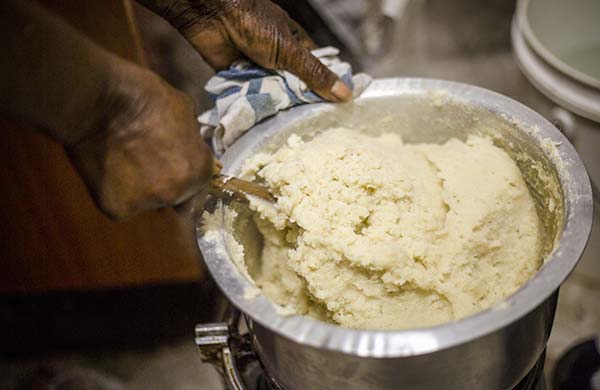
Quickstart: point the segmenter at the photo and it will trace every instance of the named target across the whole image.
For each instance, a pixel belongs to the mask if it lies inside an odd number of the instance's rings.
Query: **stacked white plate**
[[[600,0],[519,0],[511,31],[514,57],[522,72],[533,85],[556,104],[550,118],[567,136],[575,146],[585,162],[591,178],[596,183],[600,182]],[[583,276],[600,280],[600,205],[597,201],[592,234],[585,253],[575,271]]]

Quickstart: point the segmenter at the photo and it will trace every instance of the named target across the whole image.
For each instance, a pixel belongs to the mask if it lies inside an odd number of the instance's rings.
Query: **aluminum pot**
[[[334,126],[346,126],[365,132],[397,131],[406,142],[442,142],[452,137],[464,138],[472,132],[488,134],[516,160],[536,201],[545,240],[546,261],[537,274],[513,295],[486,310],[458,321],[432,327],[398,331],[384,331],[348,329],[307,317],[284,314],[262,294],[251,294],[253,286],[231,259],[226,237],[229,232],[246,247],[245,260],[251,271],[260,251],[260,240],[243,211],[234,226],[227,226],[223,217],[219,240],[206,239],[200,222],[197,228],[198,241],[208,269],[229,300],[246,318],[254,347],[268,372],[281,387],[287,390],[320,389],[324,390],[453,389],[505,390],[514,387],[534,365],[544,351],[551,330],[559,287],[574,268],[586,244],[592,221],[592,194],[587,173],[576,151],[562,133],[538,114],[505,96],[473,86],[451,82],[426,79],[381,79],[374,81],[358,100],[345,105],[319,104],[297,107],[255,127],[235,143],[222,157],[225,173],[236,175],[245,159],[258,151],[278,148],[292,132],[307,135]],[[226,207],[217,202],[215,212],[225,215]]]

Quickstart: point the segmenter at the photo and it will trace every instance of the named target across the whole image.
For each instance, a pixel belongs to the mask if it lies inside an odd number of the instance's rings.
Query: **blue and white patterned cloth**
[[[242,134],[264,118],[274,115],[281,110],[300,104],[320,102],[324,100],[307,88],[306,84],[290,72],[278,70],[267,70],[247,60],[239,60],[232,64],[229,69],[216,73],[208,82],[205,87],[210,100],[215,104],[211,110],[205,112],[198,117],[201,127],[201,133],[204,138],[211,141],[216,153],[222,153]],[[325,47],[311,51],[325,65],[342,79],[347,85],[353,89],[354,96],[358,96],[370,83],[371,77],[365,74],[352,75],[351,65],[338,59],[339,50],[332,47]]]

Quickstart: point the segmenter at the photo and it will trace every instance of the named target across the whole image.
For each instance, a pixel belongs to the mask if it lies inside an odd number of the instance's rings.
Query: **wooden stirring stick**
[[[227,199],[233,199],[239,202],[248,203],[248,196],[253,196],[262,199],[271,203],[275,203],[276,201],[275,197],[271,194],[267,188],[261,185],[248,181],[229,176],[218,174],[213,179],[209,192],[214,196]]]

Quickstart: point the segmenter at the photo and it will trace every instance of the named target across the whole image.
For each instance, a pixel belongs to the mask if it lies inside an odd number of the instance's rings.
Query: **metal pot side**
[[[399,331],[380,331],[347,329],[306,317],[284,315],[263,295],[252,296],[246,292],[254,288],[231,260],[224,239],[219,242],[204,239],[202,226],[197,227],[198,241],[208,268],[216,281],[231,302],[245,315],[252,333],[255,347],[270,374],[287,390],[316,389],[395,389],[401,385],[403,389],[508,389],[515,385],[535,363],[544,349],[551,330],[559,287],[576,265],[588,239],[592,220],[592,197],[589,179],[579,156],[565,137],[543,117],[508,97],[477,87],[442,80],[398,78],[375,80],[355,103],[341,105],[321,104],[303,106],[284,112],[252,129],[235,143],[222,157],[225,173],[236,175],[245,159],[258,151],[279,147],[292,132],[305,135],[334,126],[346,126],[366,132],[398,131],[406,142],[442,142],[452,137],[465,138],[470,132],[488,134],[516,160],[537,203],[537,210],[543,225],[546,261],[535,276],[513,295],[486,310],[458,321],[434,327]],[[247,223],[241,223],[235,239],[248,246],[245,261],[250,269],[257,259],[256,238]],[[226,213],[225,208],[217,204],[217,212]]]
[[[267,370],[276,382],[289,390],[312,389],[327,390],[402,389],[413,390],[470,389],[511,390],[531,370],[543,352],[552,327],[558,293],[555,293],[531,312],[520,319],[492,333],[447,349],[404,358],[370,358],[300,345],[252,321],[248,321],[254,335],[254,346]]]

